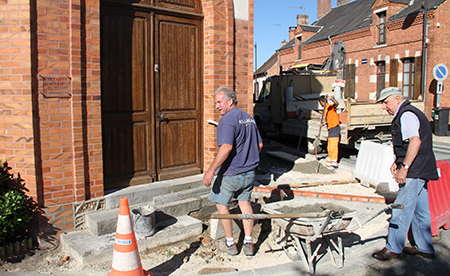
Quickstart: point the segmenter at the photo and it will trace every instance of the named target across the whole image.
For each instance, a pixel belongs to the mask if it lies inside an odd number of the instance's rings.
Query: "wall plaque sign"
[[[66,98],[71,97],[70,90],[70,84],[71,78],[67,76],[65,77],[45,77],[41,75],[39,75],[43,80],[43,89],[41,93],[44,97],[49,98]]]

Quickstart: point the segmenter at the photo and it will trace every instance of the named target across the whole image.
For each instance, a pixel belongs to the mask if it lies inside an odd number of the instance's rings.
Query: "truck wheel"
[[[311,154],[315,154],[315,149],[313,145],[314,140],[312,139],[308,139],[307,148],[308,153]],[[317,152],[318,154],[322,152],[323,150],[322,145],[319,144],[317,147]]]

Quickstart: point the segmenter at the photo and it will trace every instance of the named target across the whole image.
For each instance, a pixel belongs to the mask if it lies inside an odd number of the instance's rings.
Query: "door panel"
[[[103,160],[104,166],[104,186],[106,190],[201,173],[203,152],[201,120],[202,116],[201,35],[201,19],[185,19],[173,16],[154,15],[156,11],[150,8],[137,11],[132,7],[101,5],[101,45]]]
[[[164,147],[161,148],[162,152],[177,152],[177,154],[161,154],[161,169],[168,169],[172,166],[179,166],[188,165],[196,162],[196,148],[191,146],[196,144],[196,133],[197,129],[195,120],[174,120],[173,122],[163,123],[160,128],[162,141],[171,141],[169,142],[163,142],[160,144]],[[179,149],[186,149],[180,152]],[[171,136],[175,133],[179,135]]]
[[[153,145],[151,139],[154,135],[153,126],[153,120],[150,119],[153,112],[152,103],[148,88],[152,81],[152,75],[148,69],[150,62],[150,34],[152,18],[150,13],[142,13],[126,9],[120,9],[102,6],[101,24],[102,108],[104,179],[105,190],[154,181],[155,173],[155,161]]]
[[[155,90],[156,128],[157,172],[159,180],[201,173],[201,160],[202,152],[201,143],[202,131],[200,127],[201,113],[201,100],[200,93],[201,89],[200,62],[200,20],[184,19],[170,16],[156,15],[155,26],[155,35],[156,39],[155,48]]]

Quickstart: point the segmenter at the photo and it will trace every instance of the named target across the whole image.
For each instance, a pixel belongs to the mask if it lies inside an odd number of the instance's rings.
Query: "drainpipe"
[[[423,6],[424,10],[423,29],[423,45],[422,54],[423,52],[422,61],[422,90],[423,96],[424,106],[425,108],[426,102],[426,82],[427,62],[427,29],[428,25],[427,18],[428,0],[425,0]]]
[[[329,35],[328,38],[330,45],[330,54],[331,54],[333,50],[332,46],[332,42]]]

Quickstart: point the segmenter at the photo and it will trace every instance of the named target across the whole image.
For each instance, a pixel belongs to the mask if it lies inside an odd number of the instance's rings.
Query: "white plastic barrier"
[[[381,193],[398,193],[398,185],[393,178],[390,172],[390,167],[393,163],[395,159],[392,146],[384,145],[368,141],[363,141],[361,144],[356,163],[353,173],[353,177],[359,179],[362,184],[367,186],[371,185],[376,187],[377,191]]]

